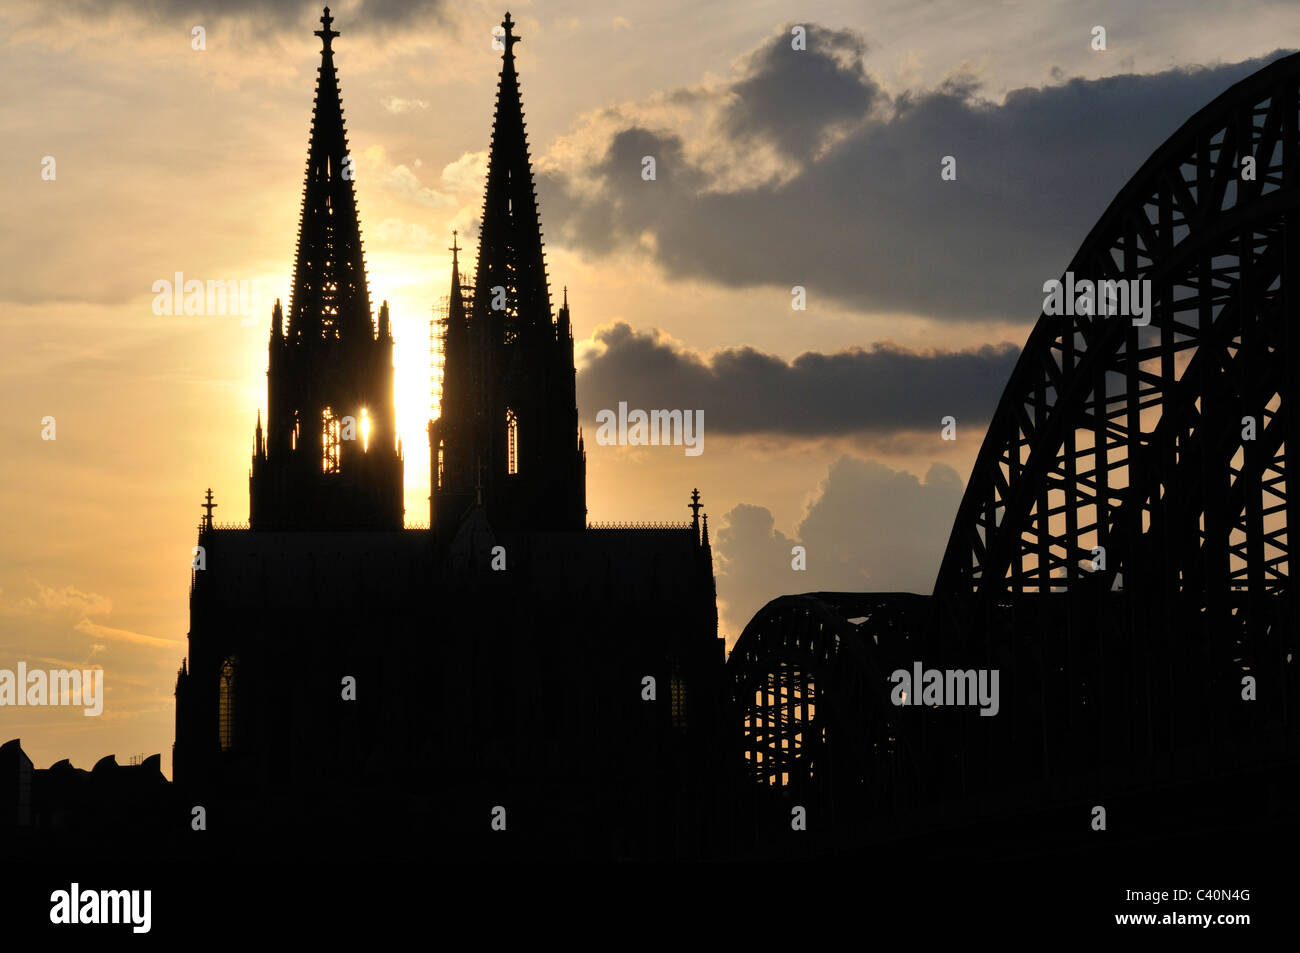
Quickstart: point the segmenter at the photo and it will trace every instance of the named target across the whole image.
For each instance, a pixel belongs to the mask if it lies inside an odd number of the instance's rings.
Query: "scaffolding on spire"
[[[447,249],[452,252],[452,289],[459,292],[460,301],[453,304],[453,294],[442,295],[433,307],[429,327],[431,373],[431,419],[436,421],[441,415],[443,390],[445,379],[448,329],[453,315],[463,324],[472,307],[473,295],[473,285],[467,283],[459,267],[458,254],[461,249],[457,242],[458,231],[453,230],[453,245]]]

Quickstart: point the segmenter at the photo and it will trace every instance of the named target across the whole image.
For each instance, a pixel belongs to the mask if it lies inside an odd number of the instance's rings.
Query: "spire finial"
[[[698,488],[694,488],[691,497],[692,502],[687,507],[693,511],[693,527],[698,533],[700,521],[700,511],[702,508],[700,501],[700,494]]]
[[[457,239],[458,231],[453,229],[453,245],[449,248],[453,253],[453,267],[455,267],[457,263],[458,253],[459,249]]]
[[[563,307],[567,309],[568,305],[567,298],[567,284],[563,286]]]
[[[204,520],[204,527],[211,530],[213,526],[212,517],[212,510],[219,505],[213,502],[213,494],[211,488],[208,488],[206,492],[206,502],[200,506],[207,511]]]
[[[323,30],[314,31],[314,35],[322,38],[323,42],[323,52],[329,55],[332,51],[331,44],[332,38],[336,37],[340,35],[337,31],[333,31],[330,26],[334,19],[330,15],[329,6],[324,8],[323,14],[320,20],[323,26]]]
[[[522,40],[522,36],[516,36],[513,32],[514,23],[511,18],[510,14],[508,10],[502,23],[504,34],[503,42],[506,58],[513,57],[513,45]]]

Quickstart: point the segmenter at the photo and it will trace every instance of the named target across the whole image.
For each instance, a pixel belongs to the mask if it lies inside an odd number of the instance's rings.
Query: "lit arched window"
[[[324,473],[338,473],[340,468],[340,454],[341,432],[339,419],[334,416],[332,408],[326,407],[322,412],[322,435],[323,455],[322,464]]]
[[[518,421],[515,412],[511,409],[507,409],[506,414],[507,440],[507,473],[512,474],[517,474],[519,470],[518,449]]]
[[[436,488],[442,488],[444,483],[445,466],[444,441],[439,441],[437,452],[437,467]]]
[[[221,751],[232,750],[234,735],[234,690],[236,660],[232,656],[223,662],[220,673],[219,688],[219,742]]]

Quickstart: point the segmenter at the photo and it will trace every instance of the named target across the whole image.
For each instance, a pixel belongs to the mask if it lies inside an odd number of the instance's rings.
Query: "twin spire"
[[[550,329],[551,312],[538,211],[513,48],[522,38],[513,33],[515,25],[508,11],[502,24],[503,65],[500,75],[487,173],[475,287],[475,303],[491,302],[494,288],[505,289],[505,308],[492,311],[503,316],[508,329],[523,332]],[[526,326],[516,327],[519,321],[527,322]]]
[[[337,74],[333,61],[332,40],[341,34],[333,29],[328,6],[320,19],[323,28],[314,32],[322,41],[322,61],[319,67],[287,328],[287,333],[296,338],[348,338],[374,332],[354,184],[353,160],[349,153]],[[505,290],[505,308],[497,309],[513,333],[521,317],[532,325],[548,324],[551,312],[539,218],[513,48],[522,38],[514,33],[515,24],[508,11],[502,24],[503,67],[500,75],[480,233],[475,300],[490,301],[497,286]]]
[[[352,338],[364,334],[373,339],[374,332],[355,194],[353,164],[348,148],[336,68],[333,61],[332,39],[341,34],[331,29],[332,18],[327,6],[321,19],[323,29],[314,32],[323,41],[322,60],[318,75],[287,332],[297,338]]]
[[[451,300],[442,343],[444,369],[438,419],[430,422],[432,507],[449,521],[480,497],[498,526],[524,528],[581,528],[585,523],[585,454],[579,438],[572,337],[567,306],[552,315],[540,223],[514,51],[521,39],[508,12],[499,32],[501,59],[472,294],[461,295],[459,244],[454,241]],[[339,435],[342,420],[368,409],[372,428],[379,426],[385,448],[393,428],[391,347],[386,306],[372,319],[350,156],[333,53],[333,20],[327,7],[316,34],[322,41],[291,298],[287,313],[274,312],[269,375],[267,461],[292,458],[303,476],[320,468],[310,481],[319,491],[279,492],[272,477],[256,481],[266,499],[258,508],[260,522],[270,526],[317,519],[303,513],[341,506],[332,496],[357,490],[348,525],[388,525],[392,486],[402,486],[368,449],[359,451]],[[371,514],[362,482],[376,491],[383,513]]]

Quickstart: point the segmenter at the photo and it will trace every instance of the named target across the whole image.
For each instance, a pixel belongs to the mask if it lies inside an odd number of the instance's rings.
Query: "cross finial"
[[[520,41],[523,37],[512,34],[514,25],[509,12],[507,12],[503,21],[502,26],[505,32],[503,41],[506,56],[510,58],[513,54],[512,48],[514,44]]]
[[[333,31],[329,25],[334,21],[330,14],[329,7],[325,7],[323,14],[320,20],[323,26],[323,30],[314,31],[314,35],[322,38],[324,45],[324,53],[331,53],[331,39],[340,35],[337,31]]]
[[[200,507],[206,510],[205,523],[205,528],[212,529],[212,510],[218,506],[213,500],[213,494],[211,488],[208,488],[206,492],[206,502]]]
[[[699,525],[699,512],[702,507],[700,500],[700,494],[698,488],[694,488],[691,497],[692,502],[687,507],[693,511],[693,527],[698,531]]]
[[[457,230],[453,230],[453,245],[449,248],[453,253],[453,261],[454,263],[459,250],[457,242],[457,237],[458,233]]]

